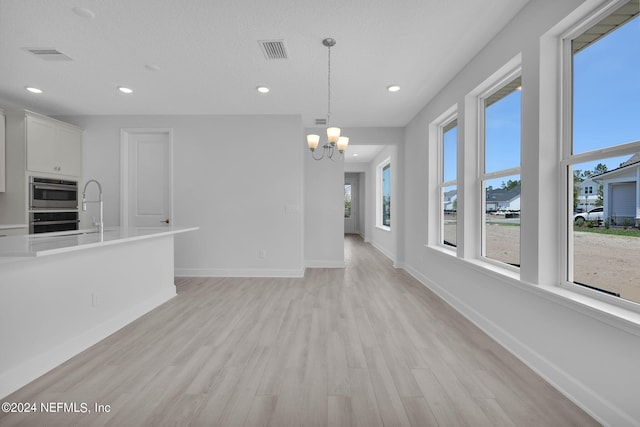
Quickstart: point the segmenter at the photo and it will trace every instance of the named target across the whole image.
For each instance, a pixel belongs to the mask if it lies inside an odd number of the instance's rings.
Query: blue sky
[[[612,145],[640,140],[640,18],[634,20],[578,53],[574,56],[574,153],[580,153]]]
[[[574,153],[581,153],[606,147],[640,140],[640,17],[635,19],[575,55],[574,64]],[[486,144],[487,158],[486,171],[491,172],[518,166],[520,162],[520,113],[521,91],[515,91],[506,97],[490,106],[486,113]],[[445,181],[455,179],[455,147],[457,136],[457,127],[445,134],[444,145]],[[630,156],[601,160],[612,170]],[[576,165],[576,169],[593,169],[595,163]]]

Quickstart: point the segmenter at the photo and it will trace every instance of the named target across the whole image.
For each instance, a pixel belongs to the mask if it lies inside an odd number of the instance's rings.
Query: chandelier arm
[[[327,147],[323,146],[322,155],[321,153],[320,157],[316,157],[314,153],[316,152],[314,151],[312,151],[312,156],[314,160],[322,160],[324,158],[326,150],[326,148]]]
[[[334,155],[337,158],[339,158],[338,154],[337,156],[336,153],[337,152],[339,151],[334,148],[336,147],[331,146],[330,149],[329,159],[334,162],[337,160],[335,158],[334,160]]]
[[[333,162],[334,162],[338,161],[336,159],[339,159],[344,158],[344,152],[339,152],[339,150],[334,150],[329,157]],[[335,154],[335,151],[338,151],[338,155],[336,155]],[[334,154],[335,156],[335,160],[334,158]]]

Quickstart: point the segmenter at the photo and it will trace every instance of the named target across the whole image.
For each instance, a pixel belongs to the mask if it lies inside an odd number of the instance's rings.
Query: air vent
[[[71,58],[63,53],[54,48],[23,48],[27,51],[31,53],[41,59],[49,61],[71,61]]]
[[[286,47],[283,40],[262,40],[258,41],[265,56],[267,60],[288,59],[288,56],[286,51]]]
[[[316,118],[315,120],[315,124],[318,125],[326,125],[327,123],[327,119],[321,118]]]

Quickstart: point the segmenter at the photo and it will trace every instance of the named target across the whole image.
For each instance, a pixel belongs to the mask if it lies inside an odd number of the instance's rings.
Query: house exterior
[[[485,196],[485,208],[487,212],[494,212],[499,210],[516,211],[520,211],[520,202],[521,186],[517,185],[516,187],[509,189],[500,188],[496,189],[487,189]],[[443,210],[449,212],[457,211],[457,190],[451,190],[444,193],[443,198]]]
[[[593,181],[597,182],[603,186],[603,216],[610,219],[612,224],[619,225],[638,225],[640,222],[640,187],[637,182],[640,182],[640,153],[636,153],[635,155],[615,169],[593,177]]]
[[[598,198],[598,188],[601,184],[589,178],[577,184],[578,190],[577,195],[577,202],[575,207],[578,212],[587,212],[596,207]]]
[[[486,191],[486,201],[485,210],[488,212],[501,210],[516,211],[520,211],[521,187],[522,186],[518,185],[510,189],[501,188],[497,189],[491,189]]]
[[[452,190],[445,192],[443,196],[443,209],[446,211],[456,211],[457,209],[457,190]]]

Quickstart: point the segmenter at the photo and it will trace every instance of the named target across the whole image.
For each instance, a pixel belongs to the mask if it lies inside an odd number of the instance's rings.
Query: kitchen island
[[[174,273],[174,238],[176,234],[197,230],[197,227],[164,227],[160,228],[107,228],[102,234],[93,230],[0,237],[0,346],[0,397],[5,396],[50,370],[175,296]]]

